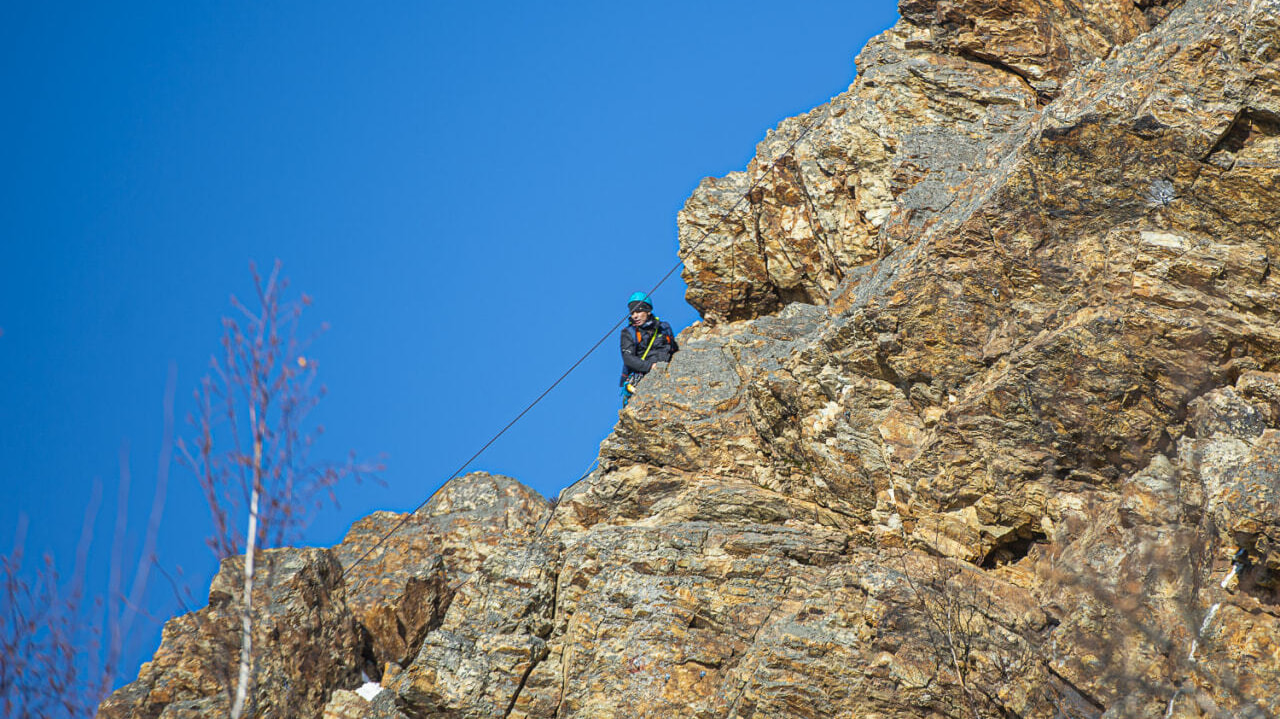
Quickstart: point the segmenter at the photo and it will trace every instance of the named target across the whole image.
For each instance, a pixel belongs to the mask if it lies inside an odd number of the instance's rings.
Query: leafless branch
[[[180,457],[197,478],[210,509],[214,532],[207,542],[220,559],[245,552],[242,651],[232,717],[244,712],[252,676],[252,601],[255,553],[260,549],[281,546],[299,538],[313,512],[327,501],[336,503],[335,486],[347,480],[375,479],[380,466],[355,461],[354,454],[341,464],[315,460],[309,454],[323,428],[307,424],[309,414],[325,393],[316,383],[317,360],[306,353],[319,331],[304,336],[301,328],[303,311],[311,303],[309,296],[287,297],[288,284],[277,261],[265,277],[252,264],[253,302],[247,303],[232,295],[233,315],[223,318],[219,355],[211,360],[210,371],[196,390],[196,412],[187,418],[194,435],[190,443],[179,441]]]

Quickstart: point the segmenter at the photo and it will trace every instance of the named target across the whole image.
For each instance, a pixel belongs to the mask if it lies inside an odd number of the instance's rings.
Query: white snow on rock
[[[370,681],[366,683],[355,692],[367,701],[371,701],[380,693],[385,689],[378,683]]]

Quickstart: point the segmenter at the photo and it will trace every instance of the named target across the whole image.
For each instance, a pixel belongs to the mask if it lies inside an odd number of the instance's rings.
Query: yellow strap
[[[640,359],[642,360],[646,359],[648,354],[652,347],[654,342],[660,331],[660,323],[656,315],[654,318],[655,324],[655,328],[647,347],[646,348]]]

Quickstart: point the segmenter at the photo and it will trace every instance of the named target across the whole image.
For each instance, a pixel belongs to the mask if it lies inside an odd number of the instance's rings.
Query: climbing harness
[[[623,379],[620,394],[622,405],[625,408],[636,390],[636,386],[644,375],[640,373],[631,372],[625,375]]]

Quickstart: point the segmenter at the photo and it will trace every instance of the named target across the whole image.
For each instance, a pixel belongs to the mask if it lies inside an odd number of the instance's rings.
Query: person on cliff
[[[655,363],[669,362],[678,349],[672,330],[669,324],[652,314],[652,303],[647,293],[637,292],[629,297],[630,324],[621,331],[621,352],[624,365],[620,381],[622,400],[624,408],[634,392],[636,385],[652,368]]]

